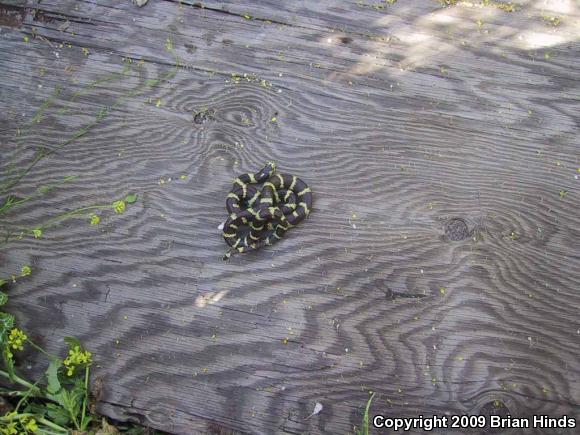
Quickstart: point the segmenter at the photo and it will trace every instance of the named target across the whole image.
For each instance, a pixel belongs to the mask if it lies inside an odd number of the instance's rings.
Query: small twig
[[[56,47],[45,37],[36,33],[36,38],[38,38],[45,42],[52,48]]]

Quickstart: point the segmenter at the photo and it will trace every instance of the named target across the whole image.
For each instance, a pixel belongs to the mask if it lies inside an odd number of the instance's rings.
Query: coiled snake
[[[223,227],[223,238],[230,247],[222,259],[227,260],[233,253],[243,253],[259,249],[264,246],[268,246],[283,238],[288,229],[297,225],[310,214],[312,203],[312,192],[306,183],[294,175],[276,173],[276,163],[269,162],[255,174],[249,173],[241,175],[235,179],[232,189],[226,198],[226,208],[229,215]],[[258,187],[261,182],[263,186]]]

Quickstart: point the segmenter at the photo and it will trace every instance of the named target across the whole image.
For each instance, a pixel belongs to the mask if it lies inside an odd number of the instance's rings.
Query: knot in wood
[[[446,222],[445,227],[445,235],[446,239],[453,241],[458,241],[463,240],[469,237],[470,233],[469,228],[467,224],[464,219],[458,218],[452,218]]]

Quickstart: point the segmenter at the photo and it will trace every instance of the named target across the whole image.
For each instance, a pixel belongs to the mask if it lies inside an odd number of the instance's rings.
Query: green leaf
[[[64,341],[68,344],[70,348],[74,348],[76,346],[80,346],[78,347],[82,348],[81,342],[76,338],[71,336],[66,336],[65,338],[64,336]]]
[[[92,416],[90,415],[86,415],[84,418],[83,422],[80,429],[82,431],[86,431],[91,422],[94,420]],[[118,431],[114,433],[119,433]]]
[[[43,404],[38,403],[34,402],[31,402],[26,404],[26,405],[22,411],[24,413],[29,413],[36,414],[40,416],[45,416],[47,412],[46,406]]]
[[[64,389],[60,389],[59,393],[54,394],[50,394],[50,393],[46,395],[47,398],[52,401],[63,407],[64,409],[68,411],[68,407],[70,400],[69,394],[68,390]]]
[[[14,327],[15,319],[13,315],[5,312],[0,312],[0,335],[4,333],[6,333]]]
[[[11,206],[14,203],[15,199],[13,196],[8,196],[8,197],[5,202],[3,206],[3,207],[7,208]]]
[[[47,387],[47,391],[51,394],[56,394],[61,389],[61,385],[58,376],[58,370],[62,365],[62,361],[59,359],[51,359],[50,363],[46,372],[48,384]]]
[[[1,306],[5,305],[8,299],[7,293],[0,291],[0,306]]]
[[[72,420],[78,420],[79,413],[81,410],[82,402],[85,392],[84,385],[81,383],[77,383],[69,390],[63,388],[56,394],[47,394],[48,399],[60,405],[68,414]]]
[[[46,406],[46,414],[49,420],[58,425],[65,427],[67,427],[71,421],[68,413],[65,409],[58,405],[53,403],[47,403]]]
[[[135,194],[130,194],[126,196],[124,200],[126,203],[131,204],[135,203],[137,200],[137,195]]]
[[[365,413],[363,419],[361,431],[359,433],[363,435],[369,435],[369,414],[371,403],[375,395],[375,393],[373,393],[369,399],[366,406]]]
[[[4,279],[0,279],[0,287],[1,287],[8,282],[8,281]]]
[[[43,417],[52,422],[58,425],[65,427],[69,426],[70,420],[68,412],[63,408],[61,406],[54,403],[48,403],[44,404],[36,402],[30,402],[23,410],[24,413],[29,413],[34,414],[38,417]]]

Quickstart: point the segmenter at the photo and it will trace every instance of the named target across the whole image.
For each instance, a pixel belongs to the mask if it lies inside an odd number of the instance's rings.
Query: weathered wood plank
[[[380,393],[372,411],[411,416],[450,412],[477,412],[488,403],[500,399],[515,416],[537,413],[579,416],[578,307],[580,217],[577,211],[579,146],[578,6],[564,1],[559,12],[534,1],[523,3],[519,11],[508,14],[493,8],[441,7],[435,2],[401,2],[381,10],[344,2],[203,2],[152,2],[140,10],[128,2],[28,2],[17,24],[2,23],[0,69],[3,78],[0,134],[3,157],[12,155],[16,132],[59,84],[63,90],[40,123],[22,131],[19,142],[35,146],[16,158],[25,164],[37,146],[56,146],[124,95],[123,101],[87,134],[38,165],[18,189],[21,194],[68,174],[81,174],[75,182],[22,209],[18,225],[31,225],[61,209],[117,198],[132,190],[141,198],[124,216],[106,218],[101,229],[75,220],[46,232],[45,239],[16,242],[2,258],[6,272],[31,261],[38,273],[12,290],[11,307],[39,339],[56,351],[64,335],[76,334],[97,354],[96,376],[105,380],[101,411],[119,418],[133,418],[176,433],[203,433],[207,420],[250,433],[347,433],[358,423],[370,389]],[[276,160],[284,170],[301,175],[315,190],[315,213],[275,248],[221,262],[224,245],[216,228],[224,217],[223,200],[234,175],[257,168],[266,160]],[[124,68],[120,57],[134,58],[130,74],[87,90],[69,101],[82,86]],[[215,119],[197,125],[193,114],[207,107],[215,110]],[[175,75],[155,87],[146,82],[172,70],[176,59],[180,62]],[[540,15],[560,14],[562,25],[550,28]],[[257,74],[256,80],[233,83],[231,73]],[[318,401],[324,412],[305,421]]]

